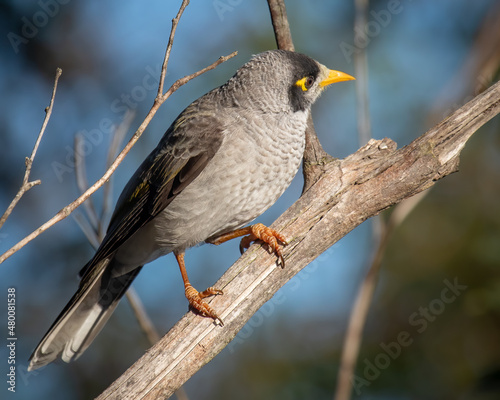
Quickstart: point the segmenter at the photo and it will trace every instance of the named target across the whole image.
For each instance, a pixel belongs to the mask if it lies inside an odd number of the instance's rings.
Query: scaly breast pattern
[[[245,114],[235,115],[227,126],[222,146],[204,170],[162,213],[155,225],[164,227],[157,232],[158,245],[173,249],[190,247],[210,237],[245,225],[267,210],[281,195],[289,185],[297,172],[303,155],[307,112],[298,112],[276,115],[263,114],[260,118],[247,118]]]

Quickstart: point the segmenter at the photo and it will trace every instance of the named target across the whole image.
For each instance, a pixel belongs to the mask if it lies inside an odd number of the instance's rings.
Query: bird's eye
[[[297,81],[296,84],[298,86],[304,91],[307,91],[314,83],[314,78],[311,76],[307,76]]]

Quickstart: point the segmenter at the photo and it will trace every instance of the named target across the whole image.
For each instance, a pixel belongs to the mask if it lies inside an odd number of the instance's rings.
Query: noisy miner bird
[[[204,242],[219,244],[230,239],[247,235],[242,241],[245,248],[254,240],[266,242],[284,264],[280,248],[287,243],[281,234],[260,224],[242,228],[269,208],[287,188],[298,170],[304,151],[306,126],[311,107],[326,86],[332,83],[354,79],[350,75],[329,69],[304,54],[273,49],[257,55],[239,69],[229,81],[194,101],[174,121],[156,147],[136,171],[120,195],[105,237],[94,256],[82,270],[79,288],[30,357],[29,370],[37,369],[61,357],[66,363],[75,360],[85,351],[105,324],[125,292],[144,264],[173,252],[178,262],[190,306],[199,313],[222,323],[217,314],[203,299],[209,296],[223,293],[212,287],[200,293],[189,282],[184,262],[185,249]]]

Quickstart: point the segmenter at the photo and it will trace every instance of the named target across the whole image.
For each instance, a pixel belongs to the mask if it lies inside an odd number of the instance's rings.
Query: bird
[[[329,84],[356,79],[345,73],[330,69],[304,54],[282,50],[269,50],[253,56],[226,83],[210,91],[187,106],[173,122],[155,148],[141,164],[125,186],[118,199],[104,238],[94,255],[80,272],[81,279],[78,289],[31,355],[28,370],[35,370],[60,358],[65,362],[75,361],[89,346],[108,320],[121,298],[144,265],[172,252],[178,263],[185,289],[185,295],[192,310],[222,325],[223,321],[204,300],[208,296],[223,294],[221,290],[211,287],[199,293],[189,282],[184,260],[185,250],[201,243],[219,244],[234,238],[243,237],[240,248],[245,250],[253,241],[262,241],[284,266],[282,248],[288,243],[282,234],[259,223],[246,226],[274,204],[289,185],[299,169],[305,146],[305,131],[312,105]]]

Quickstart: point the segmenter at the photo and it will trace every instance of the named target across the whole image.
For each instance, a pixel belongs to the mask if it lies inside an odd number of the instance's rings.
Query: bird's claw
[[[222,320],[217,314],[207,303],[203,301],[204,298],[215,295],[222,295],[224,291],[211,287],[207,288],[205,291],[199,292],[193,287],[189,284],[185,289],[185,295],[188,301],[191,308],[202,315],[208,317],[212,318],[215,322],[221,325],[224,325]]]
[[[260,223],[258,223],[251,226],[251,234],[242,238],[240,242],[240,251],[243,255],[243,253],[254,241],[259,240],[267,244],[272,252],[274,252],[279,259],[279,265],[280,263],[283,269],[285,266],[284,258],[281,251],[282,247],[278,242],[280,242],[283,246],[288,244],[285,237],[278,232]]]

